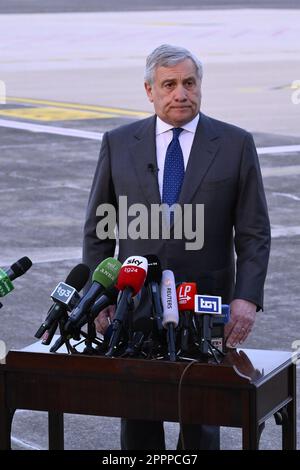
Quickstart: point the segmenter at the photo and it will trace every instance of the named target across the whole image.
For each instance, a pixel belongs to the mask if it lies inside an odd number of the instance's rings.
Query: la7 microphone
[[[175,280],[173,272],[169,270],[165,270],[162,272],[161,293],[161,297],[163,308],[163,325],[167,330],[167,334],[169,357],[170,361],[176,361],[175,333],[175,328],[177,327],[179,320],[178,306],[177,301]]]
[[[23,257],[13,264],[8,268],[0,268],[0,297],[3,297],[12,291],[14,288],[12,281],[21,276],[30,269],[32,265],[32,261],[27,257]]]
[[[148,265],[147,258],[140,256],[132,256],[127,258],[120,270],[116,286],[122,292],[119,299],[113,321],[112,334],[106,356],[112,357],[118,346],[124,321],[127,315],[128,310],[130,310],[132,305],[132,299],[141,289],[145,281],[147,273]]]
[[[190,337],[192,334],[192,338],[195,343],[195,337],[193,324],[194,306],[194,298],[197,293],[197,285],[194,281],[189,283],[185,282],[180,284],[177,288],[177,297],[180,316],[181,342],[181,352],[187,352],[189,348]]]

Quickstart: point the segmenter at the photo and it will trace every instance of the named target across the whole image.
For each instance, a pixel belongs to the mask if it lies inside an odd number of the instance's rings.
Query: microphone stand
[[[83,351],[84,354],[88,354],[91,355],[95,354],[95,349],[93,346],[94,341],[95,343],[96,334],[96,330],[94,321],[90,314],[90,310],[87,316],[88,320],[87,325],[87,335],[85,341],[85,347]]]
[[[172,323],[168,323],[167,328],[167,340],[168,346],[169,360],[172,362],[176,362],[176,352],[175,341],[174,328],[174,324]]]
[[[222,351],[212,344],[212,340],[211,342],[212,337],[213,319],[212,315],[208,315],[204,314],[203,316],[202,327],[202,335],[200,339],[200,351],[203,356],[208,357],[210,352],[213,357],[216,363],[219,364],[220,362],[217,357],[215,353],[216,350],[220,355],[224,357],[225,355]]]
[[[113,357],[113,356],[117,349],[123,328],[123,323],[124,319],[121,314],[119,316],[117,311],[121,312],[125,312],[124,315],[125,319],[128,312],[134,310],[134,305],[132,297],[132,291],[130,288],[126,288],[123,292],[118,306],[117,307],[116,314],[113,320],[113,330],[109,345],[109,349],[105,355],[107,357]]]

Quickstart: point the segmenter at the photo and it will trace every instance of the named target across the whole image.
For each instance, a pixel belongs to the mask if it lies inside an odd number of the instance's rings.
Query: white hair
[[[202,64],[196,56],[195,56],[189,51],[183,47],[175,46],[167,44],[163,44],[152,51],[149,55],[146,60],[145,77],[145,81],[151,85],[152,85],[154,81],[154,77],[155,69],[161,66],[166,67],[170,67],[176,65],[184,60],[189,59],[194,63],[197,73],[201,81],[203,74],[203,69]]]

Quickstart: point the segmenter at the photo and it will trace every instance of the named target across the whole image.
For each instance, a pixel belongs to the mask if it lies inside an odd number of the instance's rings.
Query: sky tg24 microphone
[[[132,299],[141,289],[145,281],[147,273],[148,265],[147,258],[140,256],[131,256],[125,260],[120,270],[116,286],[121,292],[113,320],[113,329],[108,351],[105,356],[112,357],[117,348],[123,327],[123,323],[129,310],[133,307]]]

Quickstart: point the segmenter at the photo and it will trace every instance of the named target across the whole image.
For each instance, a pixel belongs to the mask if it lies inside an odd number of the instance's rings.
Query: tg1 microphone
[[[32,265],[32,261],[27,257],[23,257],[13,264],[8,268],[0,268],[0,297],[3,297],[12,291],[14,288],[12,281],[21,276],[30,269]]]
[[[213,326],[214,318],[216,319],[222,315],[222,299],[220,296],[200,295],[195,295],[195,314],[200,315],[202,319],[202,329],[200,341],[200,351],[203,355],[208,356],[210,352],[216,359],[212,346],[212,330]]]

